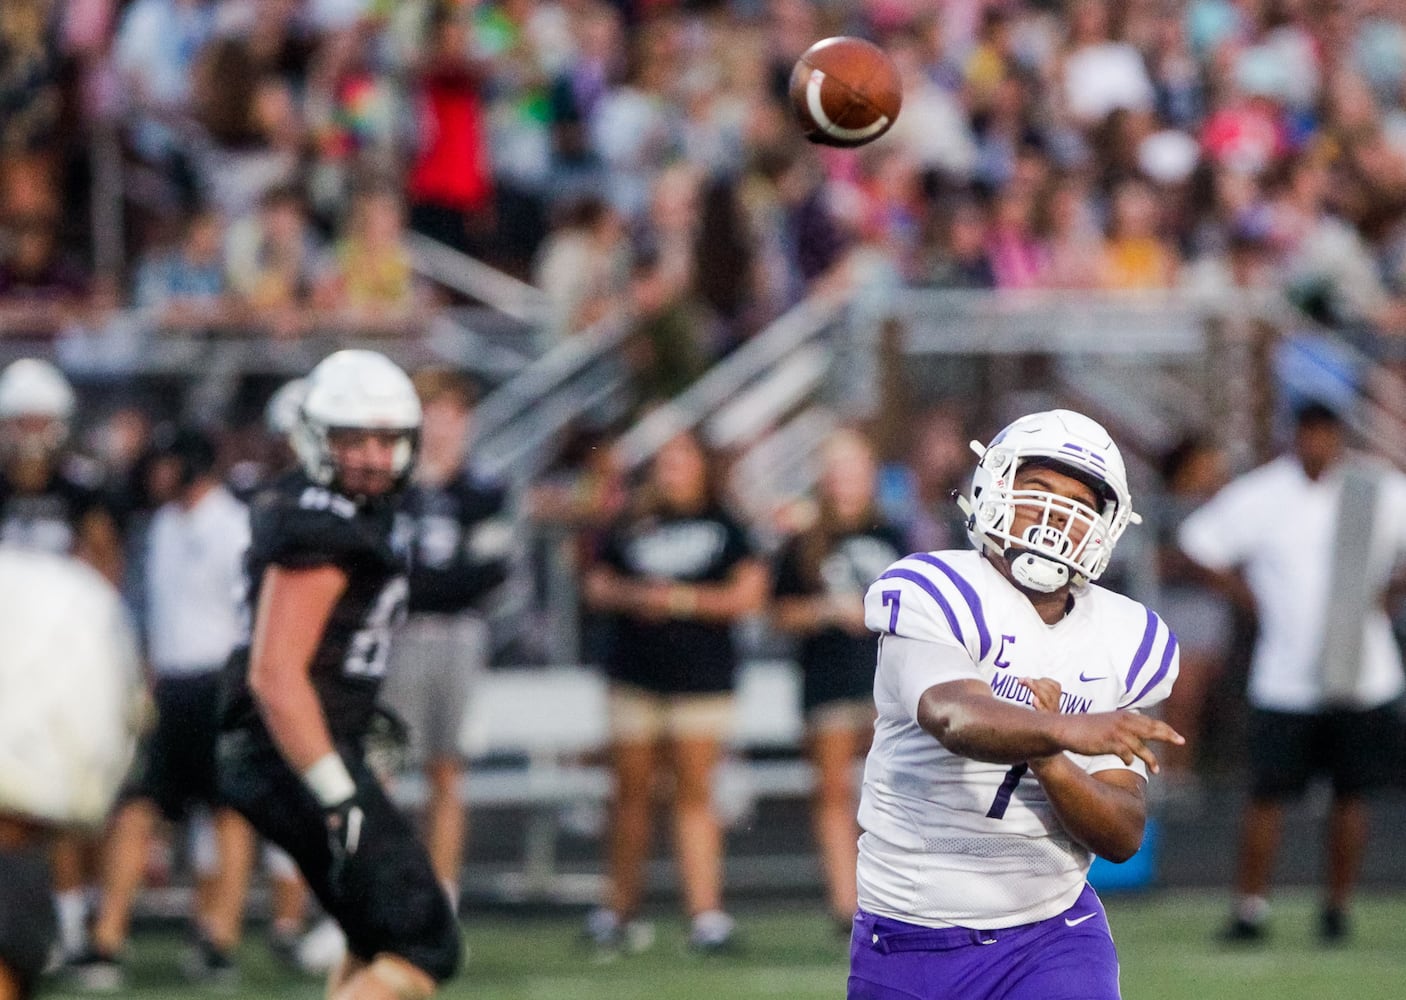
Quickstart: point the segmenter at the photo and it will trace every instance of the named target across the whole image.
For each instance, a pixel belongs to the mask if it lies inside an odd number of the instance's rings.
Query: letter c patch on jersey
[[[1005,659],[1007,645],[1014,645],[1016,641],[1016,636],[1008,634],[1001,634],[1001,642],[996,655],[993,661],[993,665],[998,668],[1007,668],[1011,666],[1010,660]]]

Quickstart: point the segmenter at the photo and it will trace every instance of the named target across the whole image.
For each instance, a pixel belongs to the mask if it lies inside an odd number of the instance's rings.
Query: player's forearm
[[[952,753],[971,759],[994,763],[1013,764],[1057,753],[1064,748],[1059,736],[1061,716],[1050,713],[1032,712],[1022,707],[1004,704],[987,694],[940,695],[935,687],[920,698],[917,716],[918,724]]]
[[[1128,860],[1140,848],[1146,819],[1145,804],[1141,796],[1127,789],[1102,781],[1087,773],[1062,753],[1049,757],[1030,761],[1031,773],[1037,777],[1062,826],[1072,838],[1099,856],[1118,863]]]
[[[260,679],[256,671],[251,677],[251,689],[263,720],[276,746],[292,768],[300,774],[333,751],[333,744],[314,689],[304,676]]]

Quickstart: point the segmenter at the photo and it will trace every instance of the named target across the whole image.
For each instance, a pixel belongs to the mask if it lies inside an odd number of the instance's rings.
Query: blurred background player
[[[689,944],[699,951],[716,951],[731,944],[735,922],[723,909],[723,836],[713,802],[714,773],[731,726],[736,655],[731,627],[742,618],[760,611],[766,596],[767,570],[739,522],[724,508],[710,454],[693,434],[684,432],[665,444],[653,459],[635,508],[612,528],[598,564],[588,571],[584,594],[589,605],[612,616],[615,629],[606,667],[610,680],[611,761],[615,779],[607,851],[609,889],[605,906],[589,914],[587,931],[594,944],[605,951],[635,947],[648,939],[632,927],[644,898],[644,866],[650,855],[653,795],[660,778],[660,753],[668,751],[673,779],[673,841],[685,909],[691,921]]]
[[[407,819],[393,806],[364,758],[364,743],[388,660],[392,629],[404,615],[409,531],[397,526],[399,497],[412,472],[421,420],[420,404],[408,376],[384,356],[370,351],[339,351],[312,371],[293,442],[301,465],[258,493],[251,506],[251,544],[246,566],[252,630],[247,644],[234,651],[226,671],[219,767],[221,793],[264,835],[292,855],[314,894],[347,935],[348,955],[328,981],[328,995],[339,1000],[428,998],[459,967],[459,928],[424,848]]]
[[[231,982],[238,974],[231,955],[239,940],[253,851],[253,834],[239,814],[221,803],[216,789],[215,746],[218,724],[220,670],[240,637],[242,626],[237,598],[249,536],[247,509],[224,487],[217,469],[217,442],[196,428],[166,428],[158,432],[152,457],[172,463],[177,490],[175,497],[157,510],[149,526],[144,560],[147,664],[153,678],[157,721],[145,744],[131,783],[112,822],[106,842],[101,902],[91,929],[88,951],[71,964],[77,984],[88,990],[110,992],[122,988],[121,954],[159,818],[174,823],[189,817],[195,807],[212,811],[215,845],[208,869],[199,872],[193,948],[185,969],[192,978]]]
[[[0,542],[25,548],[80,557],[118,586],[122,575],[121,543],[116,521],[99,488],[97,475],[67,452],[75,408],[75,396],[66,378],[55,366],[41,359],[21,358],[0,371]],[[54,839],[54,877],[62,956],[72,958],[83,952],[89,901],[98,867],[96,843],[80,834],[64,832]]]
[[[775,570],[773,617],[778,628],[797,637],[808,754],[816,771],[811,817],[826,883],[831,914],[848,934],[857,903],[854,879],[857,841],[855,759],[867,750],[873,730],[873,683],[877,641],[864,622],[863,594],[869,583],[907,551],[899,530],[886,523],[875,505],[877,465],[872,445],[862,435],[847,429],[832,434],[823,447],[815,523],[786,542],[778,556]]]
[[[423,410],[420,451],[402,509],[413,522],[408,620],[397,634],[382,701],[409,729],[411,759],[423,768],[428,790],[423,834],[433,867],[457,912],[468,819],[459,786],[466,770],[458,740],[476,678],[487,668],[490,648],[484,603],[508,575],[515,540],[503,490],[476,477],[469,469],[468,458],[475,390],[467,375],[436,367],[418,372],[413,379]]]
[[[850,1000],[924,996],[933,1000],[1043,1000],[1057,996],[1112,1000],[1120,996],[1117,957],[1101,902],[1085,878],[1095,855],[1123,862],[1140,848],[1146,816],[1146,772],[1158,769],[1150,741],[1181,741],[1171,728],[1138,712],[1164,699],[1177,674],[1177,641],[1155,613],[1094,583],[1134,515],[1121,453],[1102,426],[1076,412],[1057,410],[1022,416],[984,448],[964,504],[974,551],[921,553],[902,559],[878,578],[866,594],[866,621],[881,637],[874,693],[879,717],[866,767],[859,816],[858,908],[851,943]]]
[[[134,639],[116,591],[93,570],[66,557],[0,544],[0,687],[0,1000],[22,1000],[30,995],[55,943],[56,927],[49,883],[48,842],[55,830],[73,826],[94,827],[102,822],[129,764],[142,711],[142,686]]]
[[[1327,774],[1333,795],[1326,828],[1326,874],[1318,934],[1325,943],[1341,942],[1349,932],[1348,913],[1369,836],[1367,798],[1391,782],[1400,771],[1401,722],[1393,704],[1405,689],[1401,655],[1384,608],[1385,593],[1406,549],[1406,478],[1375,459],[1349,451],[1343,418],[1329,406],[1312,401],[1296,411],[1293,450],[1231,482],[1183,522],[1178,540],[1188,556],[1209,571],[1225,591],[1257,609],[1259,626],[1249,676],[1251,796],[1243,815],[1232,917],[1222,936],[1231,942],[1256,942],[1266,937],[1269,888],[1287,802],[1301,796],[1313,778]]]

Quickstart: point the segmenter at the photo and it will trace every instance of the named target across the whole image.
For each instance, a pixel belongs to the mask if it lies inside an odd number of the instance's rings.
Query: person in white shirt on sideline
[[[1267,895],[1286,803],[1302,794],[1313,777],[1326,774],[1332,781],[1333,798],[1326,830],[1327,873],[1318,933],[1325,944],[1341,941],[1348,933],[1348,910],[1368,837],[1367,796],[1390,781],[1399,767],[1400,723],[1393,705],[1404,689],[1402,662],[1384,606],[1384,595],[1406,546],[1406,477],[1367,457],[1350,453],[1341,415],[1315,401],[1296,411],[1293,450],[1231,482],[1184,521],[1177,538],[1182,550],[1232,595],[1256,608],[1260,625],[1249,675],[1251,797],[1243,817],[1232,919],[1221,936],[1232,942],[1257,942],[1267,935]]]
[[[866,592],[866,621],[881,637],[874,691],[878,720],[866,766],[859,814],[858,909],[851,941],[849,1000],[1066,1000],[1115,1000],[1120,994],[1117,956],[1101,904],[1085,877],[1095,854],[1121,862],[1139,850],[1146,817],[1146,773],[1159,767],[1151,743],[1184,741],[1171,727],[1140,712],[1166,698],[1178,671],[1177,641],[1158,616],[1138,603],[1094,585],[1120,535],[1135,520],[1121,455],[1103,427],[1077,412],[1055,410],[1019,418],[982,449],[969,496],[961,498],[974,551],[921,552],[896,562]]]
[[[207,806],[213,814],[218,863],[201,881],[194,948],[186,964],[186,973],[195,979],[230,980],[238,974],[230,956],[239,939],[245,895],[253,859],[253,832],[238,813],[221,804],[214,781],[220,670],[241,634],[238,594],[249,536],[248,510],[224,487],[216,471],[217,445],[203,431],[174,429],[156,444],[157,458],[174,462],[179,488],[175,498],[156,511],[148,533],[145,586],[147,655],[158,713],[156,728],[148,735],[112,823],[106,848],[102,900],[91,931],[89,951],[70,965],[77,986],[97,993],[122,989],[121,951],[126,941],[132,907],[143,877],[148,847],[161,817],[173,822],[184,819],[193,806]]]

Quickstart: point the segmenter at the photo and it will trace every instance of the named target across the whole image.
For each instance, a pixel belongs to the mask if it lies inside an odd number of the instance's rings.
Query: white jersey
[[[1017,678],[1049,678],[1061,684],[1060,711],[1069,714],[1151,706],[1167,697],[1178,671],[1177,641],[1163,621],[1139,603],[1093,585],[1076,592],[1073,610],[1055,625],[1045,625],[1028,598],[974,550],[914,554],[894,564],[870,586],[866,596],[866,624],[881,635],[875,686],[877,717],[874,740],[866,764],[860,809],[859,902],[870,913],[928,926],[1009,927],[1046,919],[1068,909],[1082,891],[1093,854],[1065,833],[1038,781],[1019,766],[973,761],[950,752],[916,723],[919,698],[933,684],[979,678],[1004,702],[1029,705],[1032,697]],[[1147,776],[1141,760],[1127,766],[1116,756],[1086,757],[1068,754],[1087,773],[1123,768]]]

